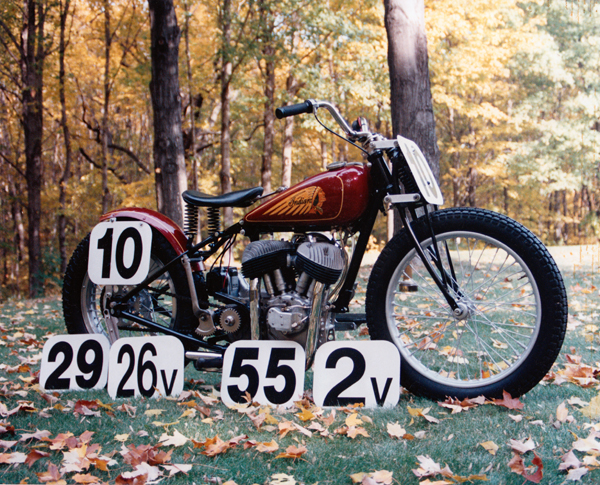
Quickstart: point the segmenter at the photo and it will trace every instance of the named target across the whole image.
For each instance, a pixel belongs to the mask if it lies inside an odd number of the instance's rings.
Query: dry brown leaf
[[[101,480],[99,478],[88,473],[89,474],[80,474],[78,473],[71,477],[76,483],[86,484],[95,483],[99,482]]]
[[[561,459],[561,463],[559,466],[559,470],[567,470],[573,468],[579,468],[581,465],[581,463],[571,449],[570,451],[563,455]]]
[[[276,456],[276,458],[290,458],[295,459],[299,458],[308,451],[306,447],[302,445],[298,447],[291,445],[286,448],[286,451]]]
[[[257,443],[256,448],[257,451],[263,453],[271,453],[278,450],[279,449],[279,445],[273,440],[269,442],[261,442]]]
[[[523,409],[524,405],[518,398],[514,398],[507,392],[503,391],[503,399],[494,399],[493,402],[496,405],[505,407],[509,409],[518,410]]]
[[[524,464],[523,459],[518,453],[513,452],[513,457],[508,464],[509,468],[514,472],[522,476],[527,480],[535,483],[539,483],[543,477],[543,464],[541,459],[534,451],[534,457],[531,464],[537,467],[536,472],[532,474],[528,474]]]
[[[58,468],[54,463],[49,463],[47,471],[39,473],[35,473],[40,481],[45,483],[49,482],[60,483],[61,481],[61,474]],[[66,484],[66,481],[62,480],[62,482]]]

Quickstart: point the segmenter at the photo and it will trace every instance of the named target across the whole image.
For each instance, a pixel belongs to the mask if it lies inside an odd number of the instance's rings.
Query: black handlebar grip
[[[276,116],[279,119],[300,114],[308,113],[312,113],[312,104],[308,100],[303,103],[276,108],[275,112]]]

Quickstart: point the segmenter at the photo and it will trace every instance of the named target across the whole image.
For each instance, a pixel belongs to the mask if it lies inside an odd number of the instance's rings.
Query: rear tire
[[[128,291],[131,287],[114,285],[110,287],[96,285],[89,279],[88,272],[89,234],[77,247],[70,260],[64,277],[63,292],[63,312],[67,329],[70,334],[94,333],[103,334],[108,337],[108,329],[103,314],[106,292],[118,293]],[[138,294],[135,301],[130,302],[130,312],[182,333],[190,333],[193,329],[194,319],[185,271],[181,265],[175,265]],[[177,255],[165,238],[153,229],[150,272],[174,259]],[[119,319],[119,337],[147,335],[152,334],[133,322]],[[196,350],[189,348],[184,344],[187,350]]]
[[[401,357],[401,384],[413,393],[438,400],[446,397],[469,398],[478,396],[501,397],[504,390],[514,397],[524,394],[536,385],[548,372],[558,355],[565,335],[567,320],[567,298],[562,277],[552,257],[537,237],[522,225],[502,215],[481,209],[460,208],[437,211],[430,216],[446,277],[455,285],[449,290],[463,310],[462,316],[456,317],[415,251],[406,231],[400,232],[387,244],[374,265],[368,284],[366,302],[367,321],[371,338],[389,340],[398,347]],[[425,220],[421,217],[412,226],[423,248],[433,248],[431,234]]]

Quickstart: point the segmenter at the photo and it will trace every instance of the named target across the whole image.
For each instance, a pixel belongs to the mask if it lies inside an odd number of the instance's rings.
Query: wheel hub
[[[467,303],[463,301],[459,301],[461,302],[457,302],[458,308],[457,308],[453,311],[453,315],[457,320],[461,321],[467,319],[471,314],[471,306]]]

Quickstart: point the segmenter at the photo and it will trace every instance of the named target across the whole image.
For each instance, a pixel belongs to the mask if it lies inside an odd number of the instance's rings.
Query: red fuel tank
[[[282,192],[245,215],[244,221],[249,224],[259,223],[277,227],[284,226],[293,226],[294,230],[326,228],[348,225],[358,219],[366,209],[369,195],[369,168],[362,164],[351,164],[312,176]]]

